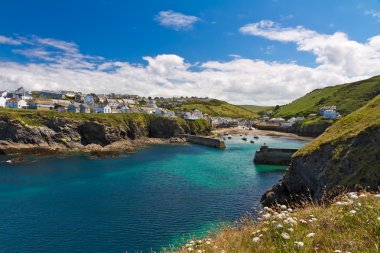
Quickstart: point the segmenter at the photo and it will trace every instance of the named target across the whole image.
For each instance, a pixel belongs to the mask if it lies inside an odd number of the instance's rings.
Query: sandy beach
[[[291,133],[280,132],[274,131],[262,130],[254,129],[250,130],[245,128],[246,129],[244,129],[240,127],[235,127],[237,128],[219,128],[212,131],[212,134],[216,136],[229,134],[233,135],[238,134],[259,135],[273,136],[284,137],[289,137],[304,140],[310,140],[308,141],[315,139],[312,137],[307,137],[301,136]]]

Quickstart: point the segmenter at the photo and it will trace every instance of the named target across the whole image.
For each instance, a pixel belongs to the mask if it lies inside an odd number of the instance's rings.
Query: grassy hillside
[[[238,106],[248,110],[255,113],[270,111],[272,111],[274,108],[274,106],[266,106],[250,105],[238,105]]]
[[[365,106],[343,118],[338,121],[328,129],[323,134],[300,150],[296,155],[305,155],[309,154],[314,151],[318,150],[321,146],[329,143],[336,144],[340,143],[344,146],[344,141],[349,138],[352,138],[363,132],[367,129],[374,127],[380,127],[380,95],[376,97]],[[339,151],[342,149],[338,148],[335,151],[337,156],[340,156]]]
[[[378,252],[380,247],[380,194],[360,193],[353,193],[342,195],[330,205],[311,205],[294,210],[289,209],[285,206],[280,206],[275,209],[266,209],[260,214],[261,220],[257,222],[248,217],[242,220],[238,227],[228,227],[222,230],[214,237],[190,241],[178,252],[233,253],[249,253],[258,252],[262,253],[281,252]]]
[[[346,115],[358,109],[363,106],[373,98],[379,94],[380,94],[380,75],[372,78],[352,83],[344,84],[315,90],[296,100],[289,104],[280,107],[279,110],[275,111],[275,115],[279,117],[285,117],[303,115],[307,115],[311,113],[317,113],[319,108],[323,106],[336,105],[338,110],[341,114]]]
[[[251,111],[235,105],[230,104],[226,102],[215,99],[207,102],[203,101],[199,101],[195,103],[186,103],[174,108],[176,110],[181,110],[188,111],[196,109],[200,110],[202,112],[211,116],[215,116],[235,118],[259,118],[258,114]]]

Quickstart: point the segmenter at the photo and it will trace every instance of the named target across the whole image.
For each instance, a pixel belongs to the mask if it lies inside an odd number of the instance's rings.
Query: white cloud
[[[24,38],[23,47],[12,51],[32,59],[26,63],[20,63],[9,61],[0,61],[0,90],[5,88],[13,89],[19,86],[23,86],[29,89],[39,89],[76,90],[86,92],[108,93],[110,92],[136,94],[147,96],[207,96],[239,104],[250,104],[273,105],[286,103],[314,89],[370,77],[380,73],[380,35],[369,38],[367,42],[362,43],[349,39],[345,33],[323,34],[302,27],[284,28],[271,21],[263,21],[245,26],[239,30],[248,35],[259,36],[274,41],[293,43],[297,44],[297,50],[309,52],[315,55],[316,67],[303,66],[292,62],[273,62],[257,59],[249,59],[232,55],[232,59],[225,61],[206,61],[198,63],[190,63],[180,56],[169,54],[143,57],[145,64],[134,64],[129,62],[113,61],[98,57],[83,55],[75,43],[35,37]]]
[[[192,28],[194,24],[200,20],[198,17],[194,16],[187,15],[169,10],[170,11],[161,11],[157,16],[156,14],[155,20],[159,22],[161,24],[160,25],[177,30],[187,30]]]
[[[22,43],[16,39],[15,39],[8,37],[0,35],[0,44],[16,45],[20,45]]]

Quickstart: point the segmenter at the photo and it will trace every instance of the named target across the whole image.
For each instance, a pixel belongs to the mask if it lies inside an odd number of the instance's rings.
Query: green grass
[[[183,104],[173,109],[178,110],[189,111],[197,109],[203,113],[207,114],[211,116],[216,116],[234,118],[240,118],[251,119],[259,117],[257,113],[251,111],[246,109],[239,106],[233,105],[223,101],[217,100],[212,100],[208,102],[196,101],[191,103]]]
[[[266,106],[250,105],[237,105],[240,107],[248,110],[254,113],[260,114],[261,113],[268,112],[272,112],[274,108],[274,106]]]
[[[210,238],[195,238],[176,251],[181,253],[190,252],[221,253],[252,253],[256,252],[263,253],[277,252],[281,253],[296,252],[380,252],[380,198],[373,194],[363,192],[358,199],[351,200],[347,195],[341,195],[330,204],[315,205],[311,204],[288,211],[278,207],[265,211],[260,215],[262,220],[256,221],[249,216],[242,219],[238,226],[226,227]]]
[[[147,135],[147,130],[153,120],[160,119],[167,123],[172,122],[176,123],[182,127],[186,131],[195,134],[208,134],[211,130],[211,125],[209,121],[201,119],[195,121],[185,120],[181,118],[171,118],[145,114],[141,113],[113,114],[97,114],[93,113],[89,114],[79,113],[61,113],[54,111],[41,111],[21,109],[16,109],[0,108],[0,119],[4,119],[15,120],[25,125],[32,127],[46,126],[53,120],[68,122],[66,123],[75,122],[90,122],[95,121],[106,126],[111,127],[127,126],[141,128],[139,129],[144,130]],[[66,139],[61,141],[67,141]]]
[[[333,125],[329,128],[320,136],[307,145],[296,153],[295,155],[306,155],[311,153],[319,149],[322,145],[329,144],[336,145],[334,146],[344,145],[345,140],[352,138],[356,136],[360,133],[372,127],[380,127],[380,94],[366,105],[358,110],[339,120]],[[336,155],[338,156],[341,154],[337,153]]]
[[[305,116],[311,113],[318,113],[319,107],[333,105],[337,106],[337,109],[341,114],[346,115],[358,109],[363,106],[380,93],[380,75],[372,78],[352,83],[344,84],[315,90],[296,100],[289,104],[280,107],[279,110],[275,111],[275,116],[280,117]]]

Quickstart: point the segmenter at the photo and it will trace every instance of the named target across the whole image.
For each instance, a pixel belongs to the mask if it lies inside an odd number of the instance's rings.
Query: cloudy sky
[[[207,96],[239,104],[250,104],[269,105],[284,104],[314,89],[366,78],[380,74],[380,2],[376,0],[361,1],[345,0],[312,1],[296,0],[265,0],[260,1],[244,0],[169,0],[161,1],[143,0],[135,1],[113,0],[72,0],[62,1],[40,0],[5,0],[0,3],[0,90],[23,86],[29,89],[75,90],[85,92],[137,94],[147,96]]]

